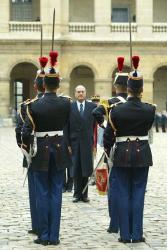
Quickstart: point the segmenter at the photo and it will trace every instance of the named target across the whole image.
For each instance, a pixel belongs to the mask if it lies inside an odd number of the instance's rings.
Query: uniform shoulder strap
[[[127,102],[126,101],[126,99],[125,98],[121,96],[117,96],[118,99],[123,103]]]
[[[122,101],[120,101],[115,103],[114,103],[110,105],[110,107],[111,109],[115,107],[120,104],[122,104]]]
[[[29,102],[28,100],[25,104],[27,105],[34,102],[38,100],[38,96],[36,96],[36,97],[30,100],[29,98]]]
[[[156,108],[157,108],[157,104],[150,103],[146,102],[148,103],[145,102],[145,104],[147,104]]]

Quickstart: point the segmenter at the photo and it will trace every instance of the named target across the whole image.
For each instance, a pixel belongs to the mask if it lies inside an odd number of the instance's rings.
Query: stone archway
[[[156,70],[154,74],[153,89],[153,101],[156,105],[157,103],[157,110],[161,111],[163,110],[167,110],[167,66],[162,66]]]
[[[74,97],[74,95],[75,87],[80,84],[84,85],[87,91],[87,98],[89,99],[94,93],[94,74],[91,68],[88,67],[83,65],[81,65],[76,67],[72,70],[72,71],[70,75],[70,95],[73,99]]]
[[[112,96],[115,96],[116,92],[115,94],[115,89],[113,85],[115,77],[115,75],[118,71],[118,67],[117,69],[116,67],[112,73],[112,81],[111,79],[112,85]],[[132,69],[128,66],[126,64],[123,68],[123,71],[121,72],[129,73],[131,70]]]
[[[33,98],[35,95],[34,88],[33,88],[35,76],[36,76],[37,68],[34,64],[26,62],[21,62],[23,63],[19,63],[12,68],[10,75],[10,106],[16,110],[18,109],[20,103],[25,100],[29,98]]]

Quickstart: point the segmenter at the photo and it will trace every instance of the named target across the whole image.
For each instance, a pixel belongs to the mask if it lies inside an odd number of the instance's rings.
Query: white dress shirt
[[[81,102],[77,101],[77,106],[80,113],[80,104],[82,103],[83,105],[83,112],[85,108],[85,99],[83,102]]]

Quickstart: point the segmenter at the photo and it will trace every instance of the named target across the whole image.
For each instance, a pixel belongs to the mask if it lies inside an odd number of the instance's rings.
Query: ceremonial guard
[[[50,51],[50,60],[51,66],[45,74],[44,81],[45,93],[42,98],[29,104],[27,108],[27,116],[23,127],[22,138],[23,142],[22,147],[29,153],[31,146],[31,134],[34,133],[34,135],[37,139],[37,153],[32,159],[32,167],[34,172],[36,188],[37,205],[39,228],[38,238],[34,241],[36,244],[49,245],[57,245],[60,243],[59,236],[61,211],[62,197],[62,192],[64,177],[64,170],[69,165],[70,159],[67,146],[64,137],[63,130],[68,121],[70,113],[70,102],[68,98],[58,97],[56,93],[58,88],[59,88],[60,78],[58,71],[53,67],[56,65],[58,53],[54,51]]]
[[[112,107],[115,103],[122,103],[126,102],[127,94],[127,87],[128,73],[124,73],[122,72],[124,63],[124,57],[118,57],[117,59],[118,67],[118,71],[120,72],[116,73],[116,74],[114,82],[114,86],[116,91],[116,96],[111,98],[106,101],[103,101],[93,112],[93,114],[95,118],[100,125],[101,126],[103,126],[104,121],[104,117],[108,118],[109,113]],[[108,233],[118,233],[119,226],[118,223],[118,216],[117,199],[117,195],[115,192],[115,188],[116,180],[114,176],[114,172],[111,170],[110,172],[108,190],[108,208],[109,212],[110,220],[109,226],[107,230]],[[108,146],[107,148],[104,148],[107,152]],[[109,151],[108,153],[109,156]]]
[[[124,57],[118,57],[117,60],[119,73],[116,73],[114,84],[114,85],[116,92],[116,96],[109,99],[108,100],[104,100],[102,99],[99,106],[93,111],[93,115],[98,123],[99,125],[103,126],[104,119],[105,117],[108,118],[108,115],[111,108],[111,105],[118,102],[124,102],[126,101],[127,93],[127,85],[128,73],[124,73],[122,72],[124,61]]]
[[[34,101],[35,100],[36,101],[43,96],[44,92],[43,81],[43,79],[45,75],[44,71],[44,67],[46,66],[48,59],[45,57],[40,57],[39,60],[41,67],[42,70],[37,70],[37,75],[34,82],[34,88],[37,93],[37,96],[33,99],[31,100],[29,99],[25,101],[21,104],[21,107],[19,112],[17,116],[17,121],[15,130],[16,134],[16,138],[18,146],[21,147],[22,141],[22,129],[25,122],[27,105]],[[38,225],[37,216],[36,199],[35,184],[34,177],[34,173],[32,167],[32,163],[29,167],[27,175],[28,177],[29,200],[30,204],[30,209],[31,219],[32,229],[27,232],[33,234],[38,234]],[[25,156],[23,159],[23,167],[27,169],[28,165]]]
[[[148,132],[152,125],[154,120],[155,110],[155,106],[150,104],[141,102],[141,95],[143,91],[143,78],[137,70],[139,59],[138,55],[131,58],[132,59],[135,71],[130,73],[127,85],[128,97],[125,103],[116,105],[112,109],[109,115],[110,125],[106,129],[104,135],[104,147],[108,149],[108,153],[115,142],[115,149],[114,154],[112,171],[116,180],[115,192],[117,193],[120,233],[119,241],[125,243],[130,243],[143,242],[146,240],[143,236],[143,218],[144,200],[149,168],[152,164],[152,157],[150,147],[148,141]]]

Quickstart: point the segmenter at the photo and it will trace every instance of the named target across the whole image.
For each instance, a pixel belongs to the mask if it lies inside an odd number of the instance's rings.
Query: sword
[[[89,179],[87,183],[82,191],[82,194],[84,194],[90,182],[94,175],[97,168],[104,157],[105,153],[106,152],[103,152],[100,158],[97,163],[95,168],[92,173],[92,174]]]
[[[129,37],[130,51],[130,63],[131,71],[133,69],[132,62],[132,36],[131,21],[131,9],[129,5]]]
[[[52,31],[52,52],[54,49],[54,37],[55,23],[55,9],[54,7],[53,18]]]
[[[43,41],[43,29],[41,24],[41,32],[40,45],[40,57],[42,57],[43,52],[42,48],[43,44],[42,45]]]
[[[27,166],[28,164],[27,169],[26,175],[23,182],[23,187],[24,187],[28,174],[29,168],[31,164],[32,160],[31,159],[31,154],[26,151],[22,146],[21,149],[21,150],[27,161]],[[30,147],[30,153],[31,151],[31,145]]]

